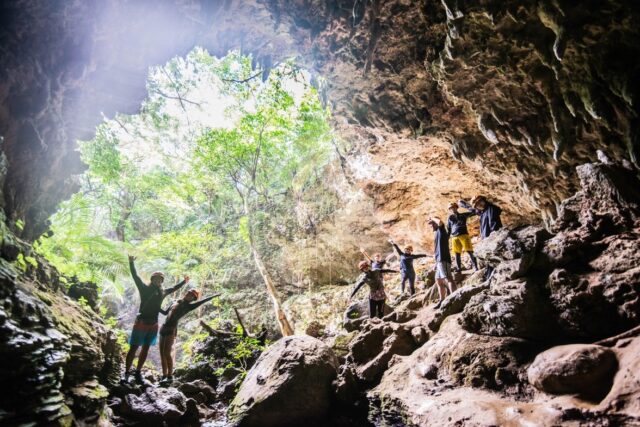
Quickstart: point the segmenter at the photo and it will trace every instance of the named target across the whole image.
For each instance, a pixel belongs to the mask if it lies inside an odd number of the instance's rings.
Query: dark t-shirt
[[[468,234],[467,223],[467,219],[472,216],[477,214],[473,212],[464,212],[462,213],[458,212],[458,213],[450,215],[448,219],[447,229],[448,233],[452,236],[458,236]]]
[[[419,258],[426,257],[426,254],[408,254],[402,251],[397,244],[394,243],[393,245],[397,253],[400,258],[400,270],[406,273],[415,273],[413,265],[413,260]]]
[[[361,274],[358,279],[355,287],[351,295],[352,298],[364,284],[367,284],[370,290],[370,295],[374,294],[379,291],[384,290],[383,277],[383,273],[393,273],[397,271],[386,269],[379,269],[377,270],[370,270]]]
[[[164,298],[184,286],[186,282],[183,281],[173,287],[164,289],[154,285],[146,285],[137,274],[133,261],[130,261],[130,268],[132,277],[140,295],[140,305],[137,317],[137,319],[150,324],[158,322],[158,316],[161,310],[161,306]]]
[[[436,262],[446,262],[451,263],[451,258],[449,246],[449,236],[444,226],[445,225],[441,225],[435,230],[434,245],[434,254]]]
[[[471,212],[480,216],[480,234],[483,239],[488,237],[493,232],[502,228],[501,217],[500,219],[501,212],[501,208],[489,202],[486,202],[486,206],[484,210],[475,209],[467,203],[460,200],[460,204]]]
[[[167,317],[163,325],[163,328],[173,328],[177,327],[178,321],[188,313],[194,310],[203,304],[209,301],[213,298],[213,296],[194,302],[187,302],[183,300],[173,304],[166,310],[161,310],[165,313],[168,313]]]

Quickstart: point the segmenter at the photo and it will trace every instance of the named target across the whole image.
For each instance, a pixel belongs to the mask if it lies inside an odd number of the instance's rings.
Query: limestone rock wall
[[[255,54],[256,61],[267,68],[288,56],[298,56],[302,65],[311,70],[325,100],[335,113],[337,129],[353,148],[346,156],[356,183],[372,196],[386,201],[386,193],[408,193],[418,200],[400,212],[379,202],[378,219],[396,237],[408,237],[418,243],[428,239],[406,212],[419,215],[444,214],[442,206],[452,198],[484,191],[504,205],[511,222],[543,216],[546,220],[556,215],[556,204],[576,190],[575,165],[595,158],[598,147],[614,159],[625,159],[637,167],[639,6],[633,1],[593,0],[578,3],[565,0],[525,1],[345,0],[323,1],[260,0],[205,2],[200,0],[43,2],[18,0],[1,5],[0,48],[0,129],[8,167],[4,190],[4,207],[11,226],[18,218],[26,221],[22,236],[33,240],[46,229],[46,219],[59,201],[75,189],[70,175],[83,169],[73,149],[76,138],[89,138],[102,113],[135,112],[143,95],[147,66],[161,63],[199,44],[220,56],[233,47]]]

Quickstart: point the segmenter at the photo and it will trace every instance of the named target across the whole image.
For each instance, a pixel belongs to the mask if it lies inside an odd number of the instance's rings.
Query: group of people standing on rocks
[[[388,240],[399,259],[399,271],[385,268],[394,253],[384,257],[379,253],[370,258],[365,251],[361,250],[366,259],[358,263],[358,268],[362,273],[358,279],[350,299],[366,284],[369,288],[370,317],[383,317],[386,298],[384,279],[384,273],[401,273],[401,293],[407,289],[410,296],[415,294],[416,273],[412,262],[416,259],[433,256],[435,260],[434,271],[439,294],[438,308],[447,295],[455,291],[457,286],[452,273],[452,261],[450,253],[450,241],[454,253],[457,272],[462,270],[461,256],[464,251],[468,254],[474,269],[478,268],[467,226],[468,218],[475,215],[480,216],[480,238],[485,238],[502,227],[500,216],[502,210],[483,196],[475,196],[469,204],[463,200],[449,204],[448,209],[450,213],[446,226],[438,217],[429,218],[427,222],[434,230],[434,250],[433,255],[414,253],[411,244],[402,248],[392,240]],[[163,273],[157,272],[152,273],[149,284],[145,284],[135,271],[135,257],[129,255],[129,263],[132,276],[140,297],[140,305],[131,334],[129,342],[130,347],[126,356],[123,382],[128,382],[136,353],[140,350],[136,369],[133,373],[136,382],[144,383],[141,370],[147,358],[150,347],[156,344],[159,333],[160,337],[159,345],[163,375],[160,384],[167,385],[173,381],[174,347],[179,319],[216,296],[211,296],[198,301],[200,294],[196,289],[189,289],[184,296],[163,310],[162,305],[165,298],[181,289],[189,283],[189,277],[185,276],[181,282],[172,287],[162,288],[165,278]],[[161,328],[158,323],[160,312],[166,316]],[[491,267],[486,267],[485,280],[489,279],[492,272]],[[460,205],[468,211],[458,212]]]
[[[432,228],[434,232],[434,250],[433,255],[423,254],[414,254],[412,245],[408,245],[401,249],[393,240],[389,241],[399,259],[399,265],[401,277],[401,292],[405,294],[405,285],[408,284],[409,295],[415,295],[416,273],[413,264],[413,260],[429,256],[434,258],[435,281],[438,287],[439,301],[435,307],[438,308],[447,295],[452,293],[458,288],[452,272],[451,248],[453,249],[457,272],[462,272],[462,252],[468,254],[475,271],[479,271],[467,225],[467,220],[472,216],[480,216],[480,238],[485,239],[493,232],[502,228],[501,215],[501,209],[490,201],[484,196],[479,195],[472,198],[469,204],[464,199],[448,204],[449,215],[446,226],[439,217],[428,218],[427,222]],[[398,271],[384,267],[394,255],[393,253],[385,257],[378,253],[371,259],[364,249],[360,249],[366,260],[359,261],[358,268],[362,273],[359,277],[351,294],[350,299],[366,284],[370,291],[369,295],[370,317],[383,317],[386,297],[383,274],[388,273],[398,273]],[[484,280],[488,280],[494,271],[490,265],[485,268]],[[464,208],[467,212],[459,212],[460,207]]]
[[[150,347],[156,344],[159,333],[160,337],[159,347],[163,373],[160,385],[168,385],[173,382],[174,353],[173,349],[179,320],[187,314],[215,297],[211,296],[198,301],[200,294],[197,289],[190,289],[185,292],[182,298],[163,309],[162,304],[166,297],[176,292],[189,283],[189,276],[184,276],[184,280],[172,287],[166,288],[161,287],[165,279],[163,272],[156,272],[152,273],[149,284],[145,284],[136,272],[135,263],[135,257],[129,255],[129,265],[134,282],[140,296],[140,305],[130,337],[129,342],[130,347],[125,360],[125,371],[123,382],[128,382],[131,372],[131,368],[138,349],[140,349],[137,366],[133,374],[136,382],[141,384],[145,382],[141,374],[141,370],[147,358]],[[166,316],[163,326],[159,327],[158,320],[160,312]]]

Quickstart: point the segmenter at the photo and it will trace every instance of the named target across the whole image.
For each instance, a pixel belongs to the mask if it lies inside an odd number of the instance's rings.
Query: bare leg
[[[138,357],[137,370],[140,372],[146,360],[148,353],[149,349],[149,345],[142,345],[140,353]]]
[[[127,353],[125,361],[125,375],[129,372],[132,365],[138,349],[138,345],[131,345],[128,352]]]
[[[445,281],[444,279],[437,279],[436,281],[438,288],[439,295],[440,301],[441,302],[446,298],[447,290],[446,286]]]
[[[165,351],[167,355],[167,376],[173,376],[174,355],[175,357],[173,346],[174,346],[175,336],[171,335],[166,338],[166,346]]]
[[[450,275],[448,279],[449,287],[450,294],[456,291],[457,287],[456,283],[452,275]]]
[[[161,361],[162,369],[162,373],[163,377],[167,377],[167,355],[165,349],[166,339],[167,338],[161,335],[160,337],[159,344],[159,349]]]

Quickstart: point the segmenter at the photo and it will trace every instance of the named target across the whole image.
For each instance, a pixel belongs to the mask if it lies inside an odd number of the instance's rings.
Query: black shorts
[[[163,325],[159,332],[160,336],[164,337],[168,337],[171,336],[176,337],[177,335],[177,327],[175,327],[167,326]]]

